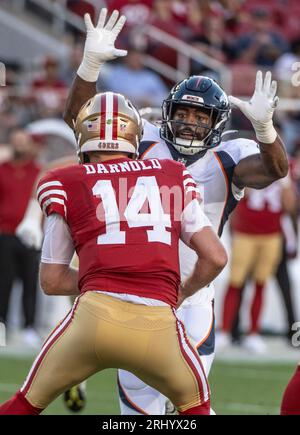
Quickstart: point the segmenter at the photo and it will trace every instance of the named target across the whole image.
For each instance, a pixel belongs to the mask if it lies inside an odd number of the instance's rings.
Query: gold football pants
[[[187,338],[182,323],[175,317],[175,311],[170,307],[155,307],[128,303],[107,295],[90,291],[77,298],[71,311],[46,340],[40,353],[37,357],[21,390],[29,402],[35,407],[45,408],[61,393],[97,372],[107,368],[120,368],[130,371],[169,398],[177,407],[179,411],[184,411],[209,400],[209,389],[203,368],[197,353],[192,347]]]
[[[235,287],[240,287],[244,285],[246,280],[248,277],[263,285],[274,273],[280,261],[282,252],[282,236],[278,233],[267,235],[252,235],[240,233],[234,233],[232,247],[232,254],[230,276],[230,283]]]

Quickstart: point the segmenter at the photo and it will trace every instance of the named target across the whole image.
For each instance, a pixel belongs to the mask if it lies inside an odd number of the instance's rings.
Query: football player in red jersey
[[[250,330],[243,343],[246,348],[255,353],[262,353],[267,349],[259,334],[259,323],[263,302],[263,296],[265,285],[275,272],[280,261],[282,253],[282,225],[281,220],[283,213],[291,214],[295,212],[297,205],[295,191],[290,178],[286,177],[261,190],[247,189],[245,197],[240,202],[233,216],[232,223],[233,236],[229,286],[225,295],[223,310],[222,330],[217,337],[218,350],[230,343],[230,333],[239,308],[241,293],[248,279],[253,278],[255,285],[255,290],[250,312]]]
[[[0,406],[0,414],[39,414],[60,394],[98,371],[111,367],[120,367],[139,375],[143,380],[170,398],[181,414],[209,414],[209,386],[199,357],[187,339],[183,325],[176,317],[175,309],[184,299],[211,282],[227,263],[226,253],[199,204],[199,190],[183,164],[169,160],[150,159],[146,162],[135,160],[138,144],[142,134],[142,124],[139,114],[129,101],[120,95],[108,92],[94,96],[84,105],[77,118],[75,129],[78,142],[78,154],[81,164],[51,171],[41,179],[37,192],[39,203],[47,217],[40,271],[41,284],[46,294],[79,295],[71,311],[48,337],[34,363],[22,388],[8,401]],[[192,275],[180,286],[178,248],[179,237],[198,254],[198,260]],[[79,258],[79,272],[69,266],[75,249]]]

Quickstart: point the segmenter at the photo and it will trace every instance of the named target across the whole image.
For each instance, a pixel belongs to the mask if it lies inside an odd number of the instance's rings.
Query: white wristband
[[[77,71],[77,75],[83,79],[84,81],[91,82],[95,82],[97,81],[102,63],[99,63],[99,61],[95,61],[94,56],[91,54],[86,53]]]
[[[261,143],[268,144],[274,143],[276,139],[277,135],[277,133],[273,125],[273,123],[271,119],[268,123],[260,124],[262,123],[257,123],[253,122],[253,126],[255,131],[257,140]]]

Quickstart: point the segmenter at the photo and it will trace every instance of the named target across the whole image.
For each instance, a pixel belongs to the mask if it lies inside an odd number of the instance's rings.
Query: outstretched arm
[[[80,78],[78,74],[77,74],[72,84],[71,88],[69,92],[64,111],[63,116],[64,121],[73,129],[75,121],[80,109],[86,101],[93,97],[97,93],[96,86],[96,82],[88,82]]]
[[[277,85],[276,81],[272,81],[271,72],[267,72],[263,80],[262,71],[258,71],[256,77],[255,92],[249,102],[243,101],[229,95],[230,102],[241,110],[250,121],[252,123],[260,149],[260,154],[249,156],[239,162],[235,168],[233,179],[234,184],[241,188],[245,187],[260,188],[264,188],[276,180],[286,176],[288,172],[288,160],[284,145],[277,133],[273,125],[273,115],[279,99],[276,95]]]
[[[127,17],[122,15],[119,19],[119,12],[115,9],[106,23],[107,13],[107,8],[101,9],[97,25],[94,27],[89,14],[85,14],[84,19],[86,27],[86,38],[83,57],[81,64],[78,69],[77,74],[68,96],[63,116],[66,123],[73,128],[77,115],[82,105],[90,98],[96,94],[96,84],[101,66],[107,61],[128,55],[127,51],[118,49],[114,46],[116,38],[124,26]]]

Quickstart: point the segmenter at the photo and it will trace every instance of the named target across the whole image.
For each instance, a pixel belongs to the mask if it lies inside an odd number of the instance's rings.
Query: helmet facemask
[[[221,140],[221,135],[229,116],[228,110],[217,110],[213,107],[200,103],[195,103],[172,100],[173,99],[166,99],[163,104],[162,138],[170,142],[175,149],[182,154],[191,155],[204,151],[217,146]],[[184,109],[185,105],[188,108],[198,109],[201,113],[208,116],[208,122],[203,123],[199,122],[195,123],[191,123],[178,119],[174,119],[174,116],[177,110],[181,108]],[[186,131],[191,132],[191,137],[183,138],[178,135],[178,132],[184,133],[182,126],[186,127]]]

